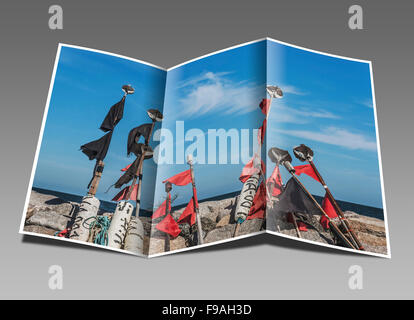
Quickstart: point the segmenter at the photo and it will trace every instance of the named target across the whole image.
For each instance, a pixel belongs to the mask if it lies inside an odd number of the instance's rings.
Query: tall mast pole
[[[142,152],[141,157],[140,157],[138,166],[131,185],[126,196],[126,199],[129,199],[136,183],[137,183],[137,179],[139,178],[139,185],[138,187],[140,192],[141,188],[140,187],[142,179],[142,168],[145,157],[149,143],[153,130],[156,121],[154,120],[153,120],[151,125],[150,132],[148,138],[149,139],[145,141],[145,144],[143,148],[142,147]],[[136,216],[138,216],[139,210],[139,204],[138,199],[141,196],[137,194],[136,204],[137,206]]]
[[[94,169],[94,175],[91,181],[88,191],[87,195],[82,199],[82,202],[77,213],[69,234],[69,238],[76,240],[84,241],[88,241],[89,236],[90,232],[90,226],[84,221],[88,221],[88,219],[97,215],[100,205],[100,201],[95,197],[102,175],[104,164],[103,160],[97,160]],[[130,85],[123,85],[122,89],[124,93],[123,98],[121,98],[125,100],[127,95],[134,93],[134,88]],[[113,122],[113,126],[111,131],[113,131],[117,123],[120,119],[119,116],[118,111]]]
[[[293,149],[294,154],[298,160],[304,162],[308,162],[311,167],[325,190],[326,195],[330,201],[333,206],[346,233],[352,241],[358,250],[364,251],[364,248],[354,232],[353,231],[349,223],[327,185],[324,180],[322,176],[314,164],[313,159],[314,153],[312,149],[305,145],[301,144]]]
[[[138,164],[137,169],[135,174],[131,185],[126,196],[126,199],[129,199],[136,183],[138,182],[137,198],[135,199],[136,203],[136,215],[138,218],[139,212],[141,195],[142,185],[143,162],[147,153],[150,151],[149,144],[153,133],[154,127],[156,122],[162,122],[163,116],[161,112],[155,109],[150,109],[146,111],[148,115],[151,118],[152,122],[149,134],[148,135],[148,139],[145,140],[145,144],[142,148],[141,153],[142,154]]]
[[[313,161],[308,159],[309,164],[310,164],[317,176],[324,188],[329,199],[330,200],[339,216],[339,218],[346,231],[346,232],[350,234],[350,238],[354,241],[356,246],[359,250],[364,251],[364,247],[363,246],[352,229],[349,223],[334,197],[333,196],[330,190],[314,164]]]
[[[278,165],[280,164],[283,165],[302,190],[313,203],[324,217],[329,221],[329,225],[335,233],[343,242],[346,246],[352,249],[356,249],[352,242],[351,243],[348,239],[336,225],[312,195],[300,181],[296,176],[295,172],[297,171],[294,168],[291,163],[292,159],[290,155],[287,151],[281,149],[275,148],[271,148],[269,151],[269,158]]]
[[[265,178],[265,173],[261,169],[261,159],[262,141],[265,137],[260,136],[259,147],[256,154],[260,156],[258,161],[254,161],[253,166],[260,170],[258,173],[254,174],[248,179],[244,183],[237,202],[235,214],[236,225],[234,230],[233,237],[237,237],[240,225],[244,222],[249,214],[258,187],[261,175],[264,180]],[[283,94],[282,90],[276,86],[269,85],[265,88],[270,97],[269,102],[269,107],[266,111],[266,118],[265,116],[266,123],[269,117],[273,98],[282,98]],[[268,195],[268,189],[266,186],[266,192]],[[265,135],[265,132],[262,133]]]
[[[199,245],[204,243],[203,237],[204,238],[202,227],[201,218],[199,212],[197,193],[194,175],[193,162],[193,158],[191,154],[187,154],[187,163],[189,164],[190,168],[191,180],[192,184],[194,208],[196,215],[197,226],[198,242]]]
[[[169,216],[167,215],[170,214],[170,205],[171,207],[170,200],[170,193],[172,189],[172,185],[170,182],[166,182],[165,186],[166,196],[166,212],[165,216]],[[165,233],[165,241],[164,252],[166,252],[170,251],[170,235],[167,233]]]

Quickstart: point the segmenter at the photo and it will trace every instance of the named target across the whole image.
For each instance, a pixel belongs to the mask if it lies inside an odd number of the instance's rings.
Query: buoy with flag
[[[265,167],[264,163],[261,159],[261,152],[264,142],[267,125],[267,121],[270,113],[273,98],[283,98],[283,91],[277,86],[270,85],[265,88],[271,99],[263,99],[259,106],[265,118],[258,132],[258,143],[259,147],[251,160],[245,166],[239,179],[243,184],[240,194],[238,198],[235,213],[236,226],[233,234],[233,238],[237,236],[240,225],[252,214],[251,209],[255,201],[260,203],[256,207],[262,208],[263,204],[261,203],[266,201],[266,187],[263,183],[263,189],[258,188],[260,187],[265,179]],[[263,200],[262,195],[255,197],[258,190],[264,190]],[[260,214],[253,215],[257,217],[265,214],[265,209],[260,210]]]
[[[92,218],[96,216],[99,210],[100,202],[95,196],[97,191],[104,167],[104,163],[103,161],[106,156],[112,137],[113,132],[116,126],[123,117],[125,101],[128,94],[134,94],[134,88],[130,85],[124,85],[122,88],[124,94],[120,101],[113,105],[104,119],[100,127],[101,131],[106,132],[105,136],[81,146],[81,151],[88,156],[89,160],[96,160],[96,161],[93,171],[93,175],[87,187],[88,191],[87,195],[83,198],[78,212],[70,229],[68,237],[73,240],[88,241],[90,230],[90,223],[93,223]]]
[[[144,231],[142,223],[139,218],[140,202],[142,186],[143,168],[144,160],[153,158],[153,151],[149,144],[154,128],[156,122],[161,122],[163,118],[162,113],[156,109],[148,109],[147,113],[152,122],[133,128],[129,133],[127,143],[127,155],[133,153],[136,157],[133,163],[123,169],[124,173],[114,184],[115,188],[120,188],[132,180],[131,184],[120,191],[112,200],[118,202],[108,233],[108,245],[115,248],[122,248],[133,253],[142,254],[144,249],[143,247]],[[134,210],[133,205],[128,201],[134,201],[136,205],[135,208],[135,218],[131,219]],[[144,139],[144,143],[138,142],[142,136]]]

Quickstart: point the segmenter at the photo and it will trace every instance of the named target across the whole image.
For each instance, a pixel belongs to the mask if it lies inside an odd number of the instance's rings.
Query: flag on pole
[[[330,218],[334,218],[338,217],[336,211],[327,195],[326,193],[322,203],[322,207],[326,213]],[[329,229],[329,221],[326,217],[322,215],[320,219],[320,223],[325,229]]]
[[[185,171],[184,171],[173,176],[163,181],[163,183],[167,182],[167,181],[178,186],[184,186],[190,183],[191,183],[191,170],[189,169]]]
[[[91,160],[96,159],[97,161],[102,160],[106,157],[111,140],[112,136],[112,131],[110,131],[102,137],[100,139],[96,140],[93,141],[81,146],[80,148],[83,153],[88,156],[89,160]]]
[[[240,181],[244,183],[246,181],[254,174],[258,173],[261,170],[254,166],[254,163],[257,157],[256,153],[251,160],[247,163],[243,169],[241,174],[239,178]],[[261,169],[264,173],[265,171],[265,165],[263,161],[261,159]]]
[[[170,235],[174,238],[178,236],[181,232],[181,229],[180,229],[178,224],[177,223],[169,213],[161,222],[156,225],[156,228],[161,231]]]
[[[253,202],[248,215],[247,220],[258,219],[256,218],[264,219],[265,215],[266,203],[266,191],[264,183],[262,182],[259,187],[253,199]]]
[[[133,153],[138,157],[141,153],[141,148],[139,143],[137,143],[137,142],[142,135],[147,143],[148,140],[149,142],[149,136],[151,131],[152,125],[152,123],[147,123],[149,124],[144,124],[132,129],[129,133],[128,137],[127,146],[127,154],[128,156],[131,152]]]
[[[128,170],[131,166],[133,163],[130,164],[125,167],[126,168],[121,169],[122,172],[124,172]]]
[[[113,131],[115,127],[123,117],[124,108],[125,100],[125,95],[121,100],[112,106],[109,111],[102,123],[100,127],[101,130],[105,132],[109,131]]]
[[[264,114],[267,116],[270,106],[270,99],[263,99],[260,104],[261,105],[259,105],[262,112]]]
[[[152,219],[156,219],[165,215],[166,213],[166,200],[165,200],[152,215]],[[171,211],[171,196],[169,193],[169,211]]]
[[[129,183],[134,177],[137,171],[137,170],[139,163],[139,158],[135,158],[137,159],[132,163],[120,171],[124,171],[124,175],[123,173],[120,178],[114,183],[115,188],[120,188],[125,184]]]
[[[279,195],[279,200],[276,206],[279,211],[287,213],[293,212],[294,213],[301,213],[309,215],[321,215],[320,210],[302,189],[298,182],[292,177],[287,183],[283,192]]]
[[[129,200],[135,200],[137,199],[138,185],[134,184],[133,189],[129,198],[128,200],[126,197],[127,195],[131,187],[131,186],[126,187],[119,192],[112,200],[112,201]]]
[[[186,222],[190,224],[191,226],[195,224],[196,220],[196,214],[194,206],[194,197],[192,197],[187,205],[185,209],[179,218],[178,221],[180,223]]]
[[[314,170],[310,164],[305,164],[307,165],[302,165],[296,166],[294,167],[296,175],[300,175],[303,173],[311,177],[316,180],[316,181],[321,182],[318,177]]]
[[[280,174],[280,170],[278,165],[276,165],[271,175],[267,180],[266,183],[268,186],[273,183],[273,187],[271,191],[271,195],[274,196],[279,196],[282,192],[282,185],[283,187],[282,179]]]

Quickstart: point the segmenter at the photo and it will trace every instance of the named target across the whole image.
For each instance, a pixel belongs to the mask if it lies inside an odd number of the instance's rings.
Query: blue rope
[[[108,235],[107,237],[108,230],[110,226],[110,219],[106,216],[96,216],[94,222],[90,224],[90,233],[95,226],[96,226],[100,227],[100,231],[96,236],[93,243],[105,246],[109,245],[108,244]]]

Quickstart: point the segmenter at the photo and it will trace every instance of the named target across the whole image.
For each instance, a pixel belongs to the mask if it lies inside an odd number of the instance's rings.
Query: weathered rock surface
[[[230,222],[230,214],[228,214],[221,218],[221,220],[216,224],[216,228],[222,227],[229,224]]]
[[[32,191],[24,230],[37,233],[52,235],[57,231],[61,231],[69,226],[80,204],[62,200],[54,196]],[[229,198],[221,200],[200,202],[200,212],[205,244],[232,238],[235,230],[234,213],[237,198]],[[351,212],[344,212],[355,232],[367,251],[386,254],[386,236],[384,222],[381,220],[364,216]],[[162,218],[152,221],[150,217],[139,217],[144,227],[144,248],[150,247],[150,254],[154,254],[164,252],[164,234],[156,229],[156,225]],[[306,232],[301,232],[302,238],[322,243],[336,244],[330,232],[323,230],[316,216]],[[288,235],[297,237],[297,232],[293,225],[287,221],[286,217],[272,215],[272,211],[268,209],[267,225],[268,229]],[[195,226],[191,227],[187,224],[180,224],[181,234],[176,238],[171,240],[171,250],[182,249],[196,244]],[[237,235],[241,236],[263,230],[265,226],[263,219],[247,220],[240,225]],[[171,213],[174,219],[178,219],[184,208]],[[97,213],[110,217],[112,213],[100,211]]]
[[[67,228],[79,206],[79,204],[62,200],[52,195],[48,195],[32,191],[28,211],[26,217],[25,226],[38,226],[51,229],[55,231],[61,231]]]
[[[204,239],[205,243],[210,243],[223,240],[232,238],[235,230],[236,224],[229,224],[222,227],[220,227],[208,233]]]
[[[387,254],[386,239],[386,235],[384,223],[382,220],[361,215],[348,211],[344,212],[344,213],[350,224],[354,232],[366,250],[367,251],[383,254]],[[313,217],[312,221],[312,225],[307,225],[308,231],[304,232],[300,232],[302,238],[305,239],[322,243],[333,244],[337,244],[330,231],[327,231],[322,228],[317,217]],[[291,236],[298,237],[297,231],[292,223],[288,222],[285,215],[280,216],[273,213],[275,211],[269,210],[267,212],[267,226],[269,230],[279,232]],[[339,226],[339,219],[334,219],[334,222]]]
[[[149,254],[152,254],[151,255],[164,252],[165,242],[165,238],[163,237],[152,237],[149,241],[149,246],[150,244],[149,250]],[[180,236],[176,237],[178,238],[172,239],[170,241],[170,251],[178,250],[179,249],[186,248],[186,243],[184,238]]]

